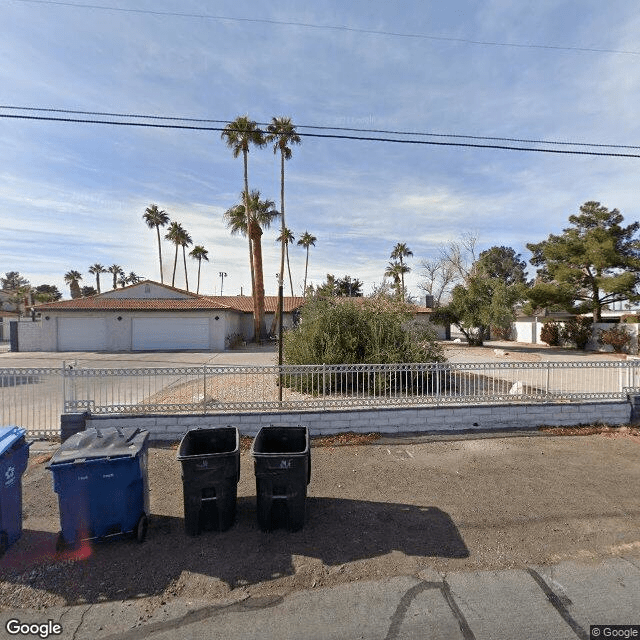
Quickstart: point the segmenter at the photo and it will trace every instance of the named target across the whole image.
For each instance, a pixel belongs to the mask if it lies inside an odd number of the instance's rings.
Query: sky
[[[274,116],[289,116],[303,133],[346,133],[305,127],[330,127],[611,145],[640,145],[640,8],[635,0],[448,1],[318,0],[312,3],[293,0],[200,2],[193,0],[106,0],[100,3],[0,0],[0,115],[86,117],[5,108],[9,106],[219,120],[222,126],[242,114],[265,124]],[[297,240],[306,230],[318,239],[309,252],[308,282],[320,285],[328,273],[362,279],[365,294],[381,283],[394,246],[403,241],[413,252],[406,284],[413,296],[421,296],[421,261],[438,257],[442,247],[468,233],[478,236],[478,249],[509,245],[529,261],[528,242],[539,242],[568,226],[568,218],[590,199],[621,211],[627,224],[640,219],[638,193],[640,158],[569,155],[484,148],[305,137],[286,164],[286,222]],[[73,269],[83,274],[82,285],[96,285],[90,264],[118,265],[143,277],[159,281],[157,238],[141,217],[154,202],[209,251],[209,262],[202,262],[200,293],[220,294],[220,272],[226,273],[223,294],[251,293],[247,240],[228,233],[222,213],[239,202],[243,184],[242,158],[234,158],[217,131],[182,130],[0,118],[0,274],[17,270],[34,286],[53,283],[69,298],[63,274]],[[280,205],[280,162],[270,146],[249,153],[249,185]],[[277,294],[279,224],[264,231],[263,246],[266,295]],[[289,249],[295,296],[302,294],[306,251],[295,243]],[[420,140],[533,147],[540,145],[451,137],[413,137]],[[163,240],[165,282],[172,277],[174,246]],[[640,149],[546,146],[550,148],[640,154]],[[197,263],[188,257],[189,288],[195,290]],[[186,286],[180,254],[174,285]],[[349,132],[353,136],[408,137]]]

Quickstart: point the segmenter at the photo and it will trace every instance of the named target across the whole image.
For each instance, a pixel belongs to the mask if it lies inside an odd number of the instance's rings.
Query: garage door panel
[[[209,318],[190,318],[156,317],[154,318],[134,318],[132,330],[132,350],[169,350],[192,349],[209,349]]]
[[[61,351],[104,351],[107,347],[107,341],[106,320],[103,318],[60,318],[58,322],[58,349]]]

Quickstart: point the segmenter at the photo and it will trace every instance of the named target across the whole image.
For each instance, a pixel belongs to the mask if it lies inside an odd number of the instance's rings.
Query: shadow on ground
[[[61,596],[67,604],[91,603],[160,594],[177,582],[184,570],[222,582],[225,589],[267,581],[294,574],[301,556],[310,561],[319,560],[329,567],[383,556],[394,550],[409,556],[455,558],[468,558],[468,550],[451,518],[438,508],[329,498],[307,498],[307,521],[302,530],[293,533],[281,528],[269,533],[260,532],[256,522],[256,498],[238,498],[236,523],[226,532],[205,532],[195,538],[184,534],[184,522],[181,518],[151,515],[147,540],[140,544],[130,538],[86,543],[77,550],[55,554],[56,534],[26,529],[19,540],[0,561],[0,572],[5,583],[25,584]]]

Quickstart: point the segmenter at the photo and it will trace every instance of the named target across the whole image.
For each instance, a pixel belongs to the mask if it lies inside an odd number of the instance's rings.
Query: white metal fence
[[[216,413],[230,412],[416,406],[438,406],[458,404],[538,402],[553,403],[586,400],[622,400],[630,393],[640,393],[640,361],[503,363],[456,363],[388,365],[236,366],[209,366],[166,368],[106,369],[84,369],[68,365],[59,369],[0,369],[0,425],[15,424],[25,427],[34,436],[59,433],[60,413],[88,411],[93,415],[116,414]]]

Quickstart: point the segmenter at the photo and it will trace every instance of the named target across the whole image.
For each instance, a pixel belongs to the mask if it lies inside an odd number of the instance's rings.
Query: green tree
[[[628,300],[635,301],[639,300],[638,288],[640,284],[640,241],[636,236],[640,223],[636,222],[622,227],[623,217],[617,209],[609,210],[598,202],[590,201],[580,206],[580,215],[570,215],[569,220],[572,226],[564,229],[562,235],[551,235],[544,242],[527,244],[527,248],[533,253],[531,264],[538,267],[537,279],[528,296],[532,306],[538,308],[556,305],[569,311],[581,313],[593,312],[594,322],[600,322],[602,308],[611,303]]]
[[[258,127],[256,122],[251,120],[246,116],[239,116],[232,122],[226,125],[221,135],[227,146],[231,149],[234,159],[243,154],[244,180],[243,202],[245,206],[246,223],[249,252],[249,258],[254,309],[254,340],[259,341],[265,331],[263,325],[264,305],[263,273],[256,274],[253,250],[254,235],[258,231],[252,223],[253,213],[251,207],[248,173],[248,154],[251,146],[264,147],[266,143],[263,131]],[[262,292],[257,291],[258,278],[262,283]]]
[[[84,297],[89,297],[97,294],[99,292],[92,286],[83,286],[81,289],[81,296]]]
[[[143,278],[139,276],[134,272],[130,272],[125,278],[126,284],[132,285],[140,282],[144,279]]]
[[[208,252],[205,247],[200,245],[196,245],[189,254],[192,258],[198,261],[197,289],[197,294],[199,294],[200,279],[201,271],[201,266],[202,260],[209,261]]]
[[[317,286],[314,294],[318,297],[363,297],[362,288],[363,282],[357,278],[352,278],[348,274],[341,278],[337,278],[332,274],[327,274],[325,282]]]
[[[30,285],[29,281],[17,272],[6,272],[4,277],[0,277],[0,289],[10,291],[19,289],[26,286]]]
[[[412,270],[404,262],[404,258],[413,256],[413,252],[407,247],[406,243],[397,243],[391,253],[389,257],[400,265],[399,269],[397,270],[401,280],[401,293],[403,300],[406,292],[404,282],[404,275]]]
[[[107,273],[107,271],[104,266],[98,263],[94,263],[96,264],[89,266],[88,272],[96,276],[96,291],[98,294],[101,293],[100,282],[100,274]]]
[[[288,273],[290,282],[291,294],[292,298],[294,295],[290,265],[288,246],[289,244],[293,244],[295,238],[291,230],[285,227],[281,232],[276,241],[282,243],[284,240],[287,266]]]
[[[157,233],[157,237],[159,256],[160,273],[161,277],[161,283],[163,283],[163,270],[160,233],[159,228],[166,226],[169,222],[169,216],[164,210],[160,210],[156,204],[151,204],[145,211],[143,217],[148,227],[152,229],[155,228]]]
[[[309,256],[309,248],[316,245],[314,244],[318,239],[307,231],[305,231],[301,238],[298,240],[297,244],[305,248],[306,252],[305,267],[305,272],[303,288],[304,295],[306,295],[307,285],[308,264]]]
[[[252,254],[254,262],[255,281],[254,296],[254,320],[256,309],[255,299],[257,298],[258,320],[257,332],[255,339],[258,340],[266,333],[264,323],[264,288],[261,245],[261,237],[263,233],[263,228],[268,228],[271,224],[280,214],[275,207],[275,203],[270,199],[261,200],[259,190],[253,190],[250,194],[248,200],[250,209],[254,212],[250,218],[247,215],[246,208],[243,203],[234,206],[227,210],[223,217],[232,235],[240,234],[245,235],[249,234],[252,238],[253,249]],[[250,226],[247,227],[247,219],[250,219]]]
[[[113,279],[112,288],[115,290],[117,287],[118,280],[120,276],[124,274],[121,265],[114,264],[107,268],[107,272],[112,273]]]
[[[521,285],[507,285],[504,280],[496,278],[489,278],[480,274],[468,276],[464,285],[460,284],[453,288],[450,302],[436,309],[432,316],[432,321],[439,324],[455,324],[465,336],[469,344],[478,346],[482,345],[484,340],[492,326],[505,330],[509,327],[515,318],[514,307],[515,303],[521,299],[523,294]]]
[[[70,289],[71,299],[81,298],[82,294],[79,282],[82,278],[81,273],[76,270],[70,270],[64,275],[64,279],[65,283],[69,285]]]
[[[58,286],[47,284],[43,284],[36,287],[34,291],[34,296],[37,302],[41,303],[48,302],[56,301],[62,299],[62,294],[57,287]]]
[[[478,259],[475,264],[475,272],[490,278],[495,278],[503,280],[509,286],[515,284],[527,285],[526,266],[526,261],[521,259],[521,255],[516,253],[512,247],[494,246],[487,250],[481,252]]]
[[[397,297],[404,298],[404,287],[403,282],[404,274],[409,271],[408,265],[398,262],[389,262],[385,271],[384,276],[392,279],[393,284]]]
[[[295,329],[287,332],[284,337],[285,361],[289,364],[372,364],[440,362],[444,360],[443,353],[434,333],[427,327],[415,321],[415,315],[411,306],[398,300],[392,301],[380,298],[334,298],[324,297],[309,300],[301,310],[301,320]],[[371,384],[375,384],[378,390],[385,380],[379,377],[354,374],[352,382],[364,390]],[[326,381],[328,385],[342,385],[345,378]],[[313,384],[318,380],[308,376],[307,383]]]

